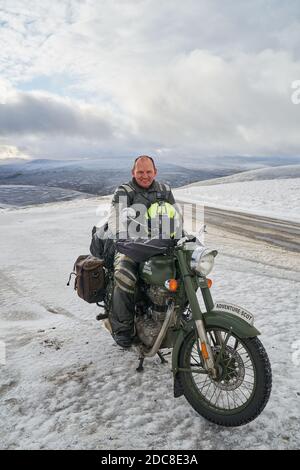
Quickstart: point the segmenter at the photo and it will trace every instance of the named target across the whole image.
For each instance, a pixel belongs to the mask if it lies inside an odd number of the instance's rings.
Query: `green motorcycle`
[[[183,395],[197,412],[211,422],[224,426],[238,426],[248,423],[259,415],[267,404],[271,392],[272,376],[270,363],[266,351],[257,336],[261,333],[253,326],[254,320],[253,315],[241,307],[223,302],[214,302],[210,292],[211,281],[207,277],[213,267],[217,251],[208,249],[196,237],[186,236],[163,247],[159,240],[137,240],[117,242],[118,251],[131,257],[139,263],[139,282],[135,305],[135,325],[137,342],[135,346],[139,355],[138,371],[142,371],[144,359],[158,354],[162,362],[166,362],[162,350],[172,349],[172,369],[174,376],[174,397]],[[113,287],[113,272],[108,272],[106,292],[104,303],[105,313],[102,317],[107,316],[106,325],[109,330],[109,320]],[[200,308],[197,294],[200,290],[206,310]]]

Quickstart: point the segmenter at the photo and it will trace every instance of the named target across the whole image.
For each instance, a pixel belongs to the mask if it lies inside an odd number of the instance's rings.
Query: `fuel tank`
[[[164,286],[166,280],[176,278],[175,258],[173,256],[161,255],[157,255],[146,261],[147,262],[140,263],[139,272],[140,278],[144,280],[148,284],[160,286]]]

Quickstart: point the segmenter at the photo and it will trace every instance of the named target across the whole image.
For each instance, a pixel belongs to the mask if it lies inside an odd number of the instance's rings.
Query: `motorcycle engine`
[[[150,286],[146,293],[147,297],[151,300],[151,305],[148,307],[146,312],[142,315],[138,315],[136,318],[135,323],[137,334],[142,341],[147,347],[151,348],[154,344],[157,337],[161,329],[163,323],[165,319],[167,308],[167,301],[170,297],[170,293],[167,289],[157,286]]]

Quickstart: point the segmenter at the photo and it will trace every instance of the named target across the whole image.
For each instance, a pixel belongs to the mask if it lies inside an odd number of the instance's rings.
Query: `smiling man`
[[[135,161],[132,170],[132,175],[134,180],[136,184],[142,188],[148,189],[151,185],[153,183],[154,179],[157,174],[157,170],[154,163],[152,157],[144,156],[139,156]]]
[[[123,347],[130,347],[134,337],[134,297],[136,285],[138,278],[138,263],[133,260],[129,257],[118,252],[115,257],[114,268],[114,273],[115,285],[112,303],[112,314],[110,318],[113,334],[116,343]],[[112,208],[118,207],[117,213],[125,206],[144,207],[147,214],[148,209],[157,203],[168,203],[169,206],[175,204],[175,199],[169,186],[156,181],[157,170],[153,159],[146,155],[140,155],[135,161],[132,170],[132,180],[129,182],[118,187],[114,194],[112,201]]]

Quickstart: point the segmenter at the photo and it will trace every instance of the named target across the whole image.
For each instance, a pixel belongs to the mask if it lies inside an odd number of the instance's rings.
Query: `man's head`
[[[137,157],[134,163],[132,170],[132,175],[135,179],[138,185],[146,189],[150,187],[157,173],[157,168],[156,170],[155,164],[152,158],[145,155]]]

